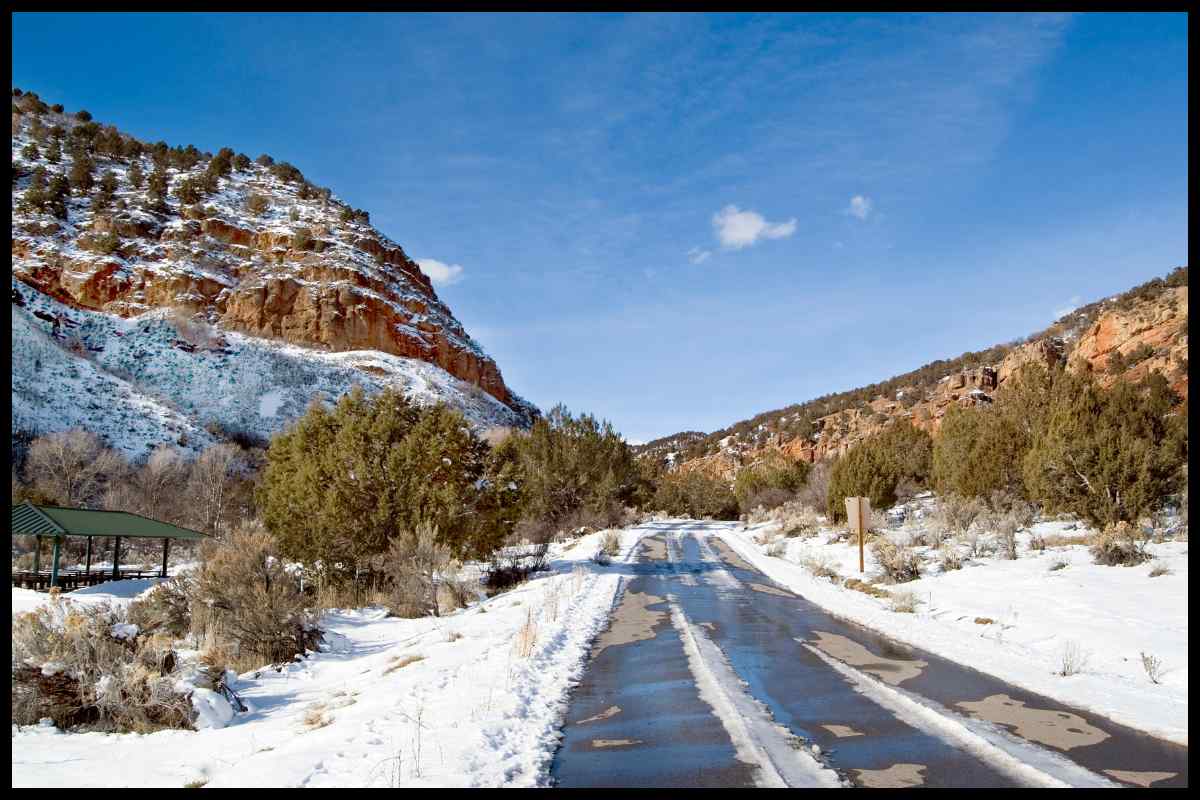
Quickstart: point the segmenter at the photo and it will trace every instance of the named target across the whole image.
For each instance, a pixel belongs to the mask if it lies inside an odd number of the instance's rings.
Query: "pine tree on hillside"
[[[145,179],[141,166],[138,160],[135,159],[127,173],[130,184],[134,189],[139,189],[143,186]]]

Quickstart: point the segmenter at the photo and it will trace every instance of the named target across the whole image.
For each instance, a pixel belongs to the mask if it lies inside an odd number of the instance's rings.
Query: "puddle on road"
[[[649,610],[649,606],[665,602],[663,598],[650,594],[627,590],[613,617],[609,628],[597,638],[597,643],[592,655],[593,660],[609,646],[626,644],[655,637],[654,628],[664,620],[667,612]]]
[[[668,556],[667,545],[664,539],[655,536],[642,539],[643,543],[642,555],[649,560],[660,561],[664,561],[668,560]]]
[[[709,539],[710,543],[717,552],[720,558],[730,566],[752,572],[757,572],[749,563],[744,560],[728,545],[723,540],[714,537]]]
[[[833,724],[827,724],[821,726],[838,738],[847,738],[864,735],[850,726]]]
[[[795,596],[790,593],[773,586],[766,585],[758,583],[752,583],[748,586],[753,590],[761,593],[790,598]]]
[[[957,703],[958,707],[965,709],[973,716],[996,724],[1013,726],[1017,735],[1028,740],[1048,745],[1066,751],[1079,747],[1093,745],[1111,737],[1108,733],[1093,726],[1077,715],[1069,712],[1046,709],[1028,708],[1023,701],[1015,700],[1004,694],[996,694],[979,701]]]
[[[1144,787],[1148,787],[1154,782],[1177,776],[1179,773],[1171,772],[1143,772],[1120,770],[1107,769],[1102,771],[1120,781],[1133,784]]]
[[[812,644],[830,656],[873,675],[884,681],[893,685],[898,685],[904,681],[920,675],[928,663],[920,660],[892,659],[874,654],[862,645],[843,636],[821,631],[814,631],[817,638]]]
[[[922,773],[926,770],[926,765],[903,763],[899,763],[885,769],[877,770],[857,769],[853,770],[857,775],[857,782],[862,786],[868,788],[897,788],[919,786],[925,783]]]
[[[597,749],[606,748],[634,746],[642,744],[644,741],[637,739],[593,739],[591,742],[592,747]]]
[[[620,713],[621,709],[619,706],[613,705],[601,712],[585,719],[579,721],[574,724],[580,725],[592,722],[601,721],[608,719]]]

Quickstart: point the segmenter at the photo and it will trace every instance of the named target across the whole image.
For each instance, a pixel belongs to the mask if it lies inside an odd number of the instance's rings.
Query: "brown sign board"
[[[870,501],[868,497],[847,497],[845,500],[848,524],[853,533],[865,535],[869,530],[871,512]]]
[[[848,524],[852,532],[856,535],[859,551],[860,573],[864,572],[864,540],[869,528],[871,511],[869,497],[847,497],[845,500]]]

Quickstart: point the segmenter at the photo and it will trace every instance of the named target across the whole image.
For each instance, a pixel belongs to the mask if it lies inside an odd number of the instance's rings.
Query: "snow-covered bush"
[[[56,598],[34,610],[12,619],[12,721],[18,724],[34,724],[46,716],[63,729],[82,725],[101,730],[148,732],[164,728],[190,728],[196,716],[190,698],[194,687],[184,677],[170,637],[141,632],[121,608],[100,604],[81,606]]]
[[[1120,522],[1108,526],[1093,538],[1090,550],[1096,563],[1109,566],[1132,566],[1143,563],[1151,557],[1145,549],[1149,539],[1139,527],[1125,522]]]
[[[273,538],[264,529],[244,525],[233,532],[228,540],[207,542],[202,550],[202,562],[195,576],[192,607],[192,628],[206,645],[218,642],[228,645],[231,655],[230,664],[243,669],[251,669],[270,663],[289,661],[296,655],[315,648],[320,633],[295,576],[288,571],[277,555]]]
[[[601,547],[607,555],[614,557],[620,554],[621,540],[619,531],[607,531],[602,535],[601,542]]]
[[[890,583],[902,583],[912,581],[920,577],[920,559],[914,550],[906,545],[899,545],[882,536],[875,539],[871,546],[872,553],[880,567],[886,580]]]
[[[956,548],[952,546],[944,546],[939,551],[938,558],[941,569],[944,572],[952,571],[961,569],[963,565],[963,561],[962,557]]]

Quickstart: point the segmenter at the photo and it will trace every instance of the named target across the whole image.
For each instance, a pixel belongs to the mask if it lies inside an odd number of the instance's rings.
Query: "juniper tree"
[[[873,508],[888,509],[897,502],[897,489],[904,485],[918,487],[926,484],[930,476],[932,456],[932,440],[929,434],[905,421],[898,421],[883,431],[856,444],[832,465],[827,501],[827,515],[832,520],[845,520],[844,499],[850,496],[869,496]]]
[[[1180,489],[1181,468],[1187,462],[1187,429],[1186,408],[1161,374],[1154,373],[1138,383],[1123,381],[1106,390],[1090,380],[1057,381],[1051,396],[1045,424],[1023,462],[1025,483],[1032,498],[1044,504],[1050,511],[1069,511],[1100,527],[1122,522],[1133,523],[1159,508],[1167,497]]]

